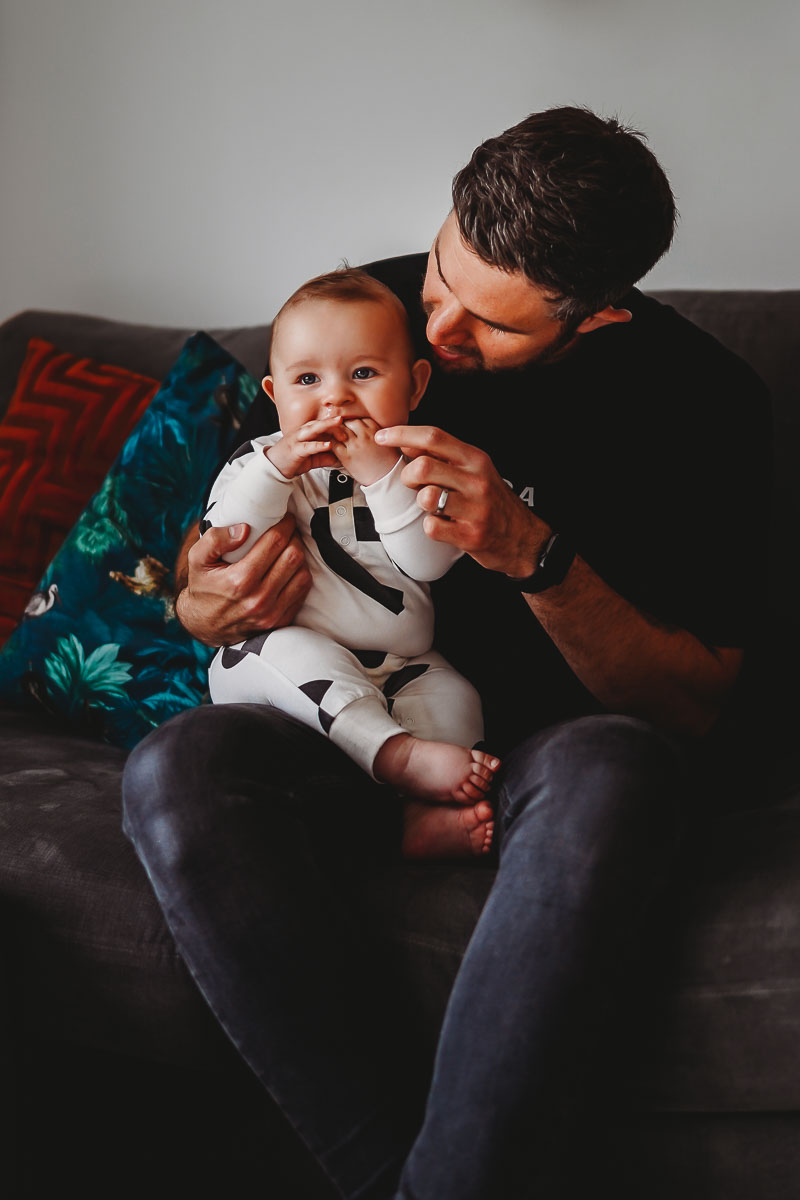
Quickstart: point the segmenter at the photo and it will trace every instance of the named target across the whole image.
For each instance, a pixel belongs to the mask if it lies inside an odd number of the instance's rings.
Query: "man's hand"
[[[268,458],[287,480],[318,467],[336,467],[337,460],[333,452],[336,443],[344,438],[341,415],[331,416],[308,422],[298,429],[285,435],[265,451]]]
[[[234,526],[236,537],[228,527],[210,528],[188,551],[186,584],[176,600],[176,612],[180,621],[190,634],[208,645],[217,646],[236,643],[257,632],[291,624],[305,599],[311,583],[303,548],[292,517],[287,515],[258,539],[244,558],[230,565],[221,556],[243,543],[250,531],[247,525]]]
[[[378,431],[375,438],[379,444],[398,447],[411,462],[403,469],[402,478],[404,485],[417,490],[417,503],[426,513],[435,514],[442,490],[447,488],[446,520],[434,514],[425,517],[424,530],[434,540],[448,542],[463,550],[484,567],[516,577],[525,577],[533,572],[539,554],[551,532],[548,526],[533,514],[502,479],[487,454],[434,427],[414,426],[396,426]]]
[[[375,436],[380,427],[372,418],[355,418],[344,422],[343,428],[347,438],[335,446],[336,456],[343,467],[362,485],[368,485],[378,481],[391,471],[400,458],[400,454],[387,446],[382,446],[376,443]]]

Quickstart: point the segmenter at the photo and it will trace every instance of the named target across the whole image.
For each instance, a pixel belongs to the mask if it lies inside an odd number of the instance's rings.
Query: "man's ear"
[[[412,366],[411,370],[414,387],[409,403],[409,408],[411,412],[417,407],[424,394],[429,382],[432,370],[431,365],[426,359],[418,359]]]
[[[577,328],[576,333],[587,333],[607,325],[619,323],[626,323],[632,320],[632,313],[626,309],[609,306],[583,321]]]
[[[268,375],[262,379],[262,388],[264,391],[274,403],[274,385],[272,376]]]

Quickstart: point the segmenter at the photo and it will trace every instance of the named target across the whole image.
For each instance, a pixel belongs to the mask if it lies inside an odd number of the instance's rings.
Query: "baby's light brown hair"
[[[402,302],[388,287],[359,268],[345,266],[334,271],[314,277],[303,284],[285,301],[273,320],[271,335],[271,348],[274,344],[281,319],[293,309],[303,303],[316,300],[326,300],[346,302],[371,302],[388,304],[396,311],[402,332],[407,341],[409,361],[413,362],[417,357],[413,345],[408,317]]]

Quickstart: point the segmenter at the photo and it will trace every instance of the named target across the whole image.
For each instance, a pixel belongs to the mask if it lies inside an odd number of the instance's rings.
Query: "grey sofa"
[[[3,710],[0,728],[0,914],[5,1042],[0,1050],[4,1092],[17,1122],[4,1170],[21,1197],[47,1195],[70,1179],[87,1195],[185,1195],[223,1188],[228,1195],[323,1199],[332,1193],[212,1020],[176,953],[143,871],[120,829],[121,750],[70,735],[37,715]],[[732,812],[712,802],[678,863],[668,893],[651,918],[626,1024],[628,1053],[613,1056],[617,1067],[598,1108],[588,1177],[650,1200],[782,1200],[800,1193],[800,758],[796,749],[800,506],[800,292],[679,292],[659,295],[753,363],[774,395],[777,476],[773,530],[759,547],[743,547],[743,570],[765,570],[768,541],[772,547],[768,672],[759,683],[772,745],[760,755],[752,797]],[[432,1044],[466,938],[492,882],[487,868],[404,864],[373,883],[368,900],[383,934],[386,954],[424,1039]],[[62,348],[163,377],[191,330],[153,328],[70,314],[28,311],[0,325],[0,412],[5,411],[29,336],[41,336]],[[268,330],[263,327],[209,331],[256,374],[263,368]]]

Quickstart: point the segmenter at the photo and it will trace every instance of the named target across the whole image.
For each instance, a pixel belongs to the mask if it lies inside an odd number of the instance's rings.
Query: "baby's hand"
[[[343,429],[346,435],[346,441],[336,443],[335,454],[342,466],[362,485],[368,485],[382,478],[391,471],[401,456],[398,452],[390,447],[384,447],[375,443],[374,436],[379,427],[375,421],[370,418],[358,418],[344,421]]]
[[[306,423],[297,430],[284,436],[272,446],[264,450],[266,455],[285,478],[293,478],[317,467],[336,467],[339,461],[333,452],[333,445],[344,437],[341,415],[336,415]]]

